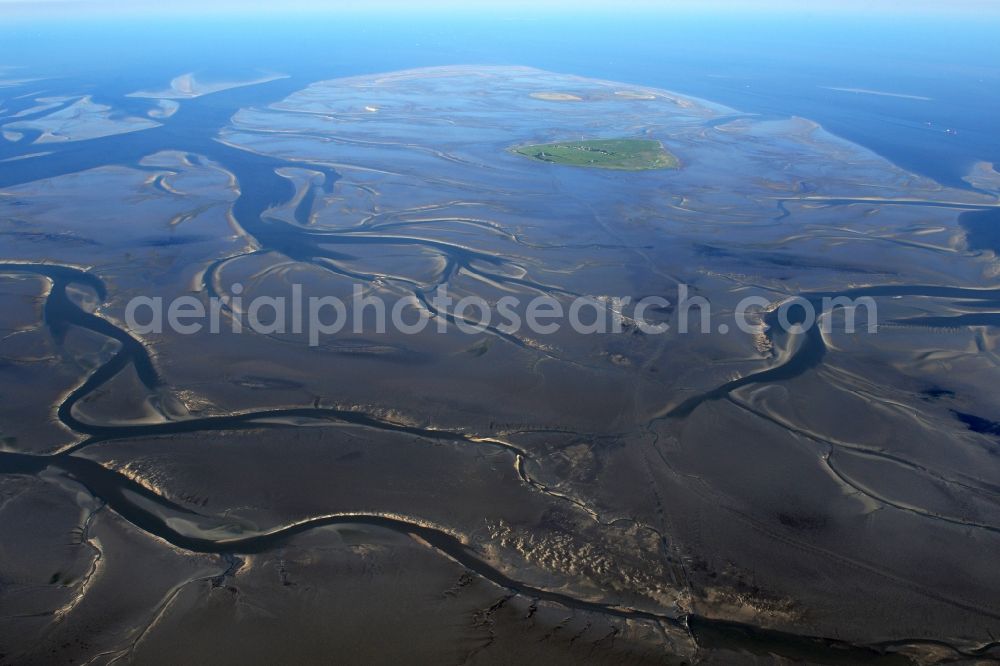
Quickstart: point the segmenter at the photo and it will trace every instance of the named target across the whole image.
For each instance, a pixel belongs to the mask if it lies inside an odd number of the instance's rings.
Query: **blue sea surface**
[[[652,13],[511,16],[487,13],[394,15],[383,13],[285,17],[130,19],[98,18],[58,22],[18,19],[0,27],[0,62],[9,78],[40,78],[31,90],[41,95],[85,93],[122,111],[146,106],[123,95],[142,89],[162,88],[171,78],[191,70],[204,78],[222,80],[274,72],[291,75],[290,84],[262,89],[256,104],[266,104],[315,80],[434,65],[461,64],[514,64],[669,89],[766,116],[810,118],[834,133],[877,152],[902,167],[952,186],[968,186],[961,180],[976,161],[1000,162],[1000,24],[995,18],[820,14],[776,15],[772,14]],[[24,151],[0,141],[0,156],[7,157]],[[0,98],[27,92],[22,88],[0,89]]]

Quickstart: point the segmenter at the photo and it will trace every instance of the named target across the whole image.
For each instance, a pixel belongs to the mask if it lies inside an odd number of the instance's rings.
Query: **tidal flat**
[[[803,118],[767,119],[667,91],[518,67],[436,67],[323,81],[296,91],[280,79],[256,85],[286,87],[283,101],[256,106],[246,86],[189,97],[183,84],[162,91],[177,109],[128,135],[73,129],[90,140],[85,155],[58,141],[0,177],[3,427],[0,455],[0,529],[11,535],[0,552],[0,660],[20,663],[211,660],[217,662],[346,660],[500,663],[516,658],[599,663],[919,663],[998,658],[1000,522],[996,425],[998,262],[960,219],[998,210],[996,180],[978,173],[976,190],[950,188],[911,173]],[[124,323],[131,297],[243,296],[349,295],[356,284],[389,303],[409,297],[447,327],[414,334],[343,331],[313,347],[297,332],[132,333]],[[548,296],[564,303],[578,295],[675,298],[681,283],[712,304],[704,330],[599,334],[462,331],[427,296],[443,283],[458,297]],[[878,331],[722,332],[742,298],[758,295],[774,308],[797,295],[812,301],[832,294],[872,297],[878,305]],[[575,168],[526,159],[508,147],[627,135],[666,146],[681,168],[636,170]]]

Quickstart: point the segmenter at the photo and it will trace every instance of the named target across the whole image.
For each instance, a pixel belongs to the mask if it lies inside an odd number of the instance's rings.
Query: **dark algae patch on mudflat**
[[[635,171],[655,169],[675,169],[680,167],[679,160],[662,146],[659,141],[644,139],[599,139],[518,146],[511,149],[515,153],[540,161],[583,167]]]

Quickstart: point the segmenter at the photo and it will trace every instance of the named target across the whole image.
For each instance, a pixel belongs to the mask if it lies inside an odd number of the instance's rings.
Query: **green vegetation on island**
[[[597,139],[532,145],[516,146],[510,149],[516,153],[539,161],[583,167],[623,170],[675,169],[680,167],[679,160],[662,146],[659,141],[644,139]]]

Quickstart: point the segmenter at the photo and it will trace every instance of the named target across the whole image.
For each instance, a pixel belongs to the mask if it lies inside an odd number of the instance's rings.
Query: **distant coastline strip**
[[[923,101],[933,101],[933,98],[924,96],[915,95],[859,88],[824,86],[820,86],[820,88],[841,92],[850,93],[871,95]]]

